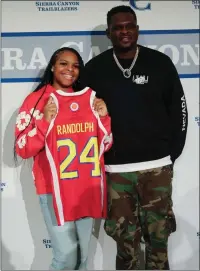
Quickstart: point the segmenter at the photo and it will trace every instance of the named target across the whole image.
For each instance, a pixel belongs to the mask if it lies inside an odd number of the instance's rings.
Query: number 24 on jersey
[[[67,172],[69,166],[78,155],[79,157],[79,161],[81,164],[88,163],[86,164],[90,163],[93,164],[93,168],[91,171],[91,175],[92,177],[96,177],[100,176],[100,167],[98,151],[98,144],[97,137],[91,137],[88,141],[87,143],[80,154],[77,152],[77,148],[76,143],[75,143],[70,139],[61,139],[57,141],[57,145],[58,151],[62,148],[68,148],[69,152],[65,159],[61,162],[60,167],[60,180],[77,178],[79,176],[78,171],[78,169],[73,171],[69,171]],[[93,148],[93,155],[89,157],[89,153]]]

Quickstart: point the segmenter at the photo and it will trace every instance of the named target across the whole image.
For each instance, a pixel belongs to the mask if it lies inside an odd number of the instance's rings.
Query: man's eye
[[[113,27],[113,30],[115,31],[120,30],[120,26],[117,26]]]
[[[129,29],[135,29],[136,27],[136,25],[132,24],[129,25],[128,24],[126,28]]]

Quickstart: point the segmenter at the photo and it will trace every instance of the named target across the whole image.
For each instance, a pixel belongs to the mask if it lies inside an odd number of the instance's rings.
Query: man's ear
[[[110,32],[108,28],[107,27],[106,32],[107,38],[110,39]]]

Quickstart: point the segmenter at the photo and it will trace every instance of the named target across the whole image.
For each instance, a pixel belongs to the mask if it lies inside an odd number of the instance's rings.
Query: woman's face
[[[73,52],[69,51],[65,51],[60,53],[57,57],[57,60],[52,68],[53,72],[53,87],[56,89],[60,89],[64,91],[68,91],[66,90],[71,87],[77,80],[79,76],[79,62],[77,56]]]

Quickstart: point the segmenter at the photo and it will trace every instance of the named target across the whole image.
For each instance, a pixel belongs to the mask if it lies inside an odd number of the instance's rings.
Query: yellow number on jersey
[[[97,137],[91,137],[84,148],[80,156],[80,163],[92,163],[94,164],[94,168],[91,173],[91,176],[94,177],[100,176],[100,167],[98,155],[98,144]],[[78,176],[78,170],[74,171],[66,172],[67,168],[74,159],[76,157],[77,153],[76,144],[70,139],[65,139],[61,140],[57,141],[58,152],[60,147],[68,147],[69,149],[69,153],[62,163],[60,165],[60,178],[63,179],[68,179],[77,178]],[[93,155],[89,157],[89,154],[92,149],[93,147]]]
[[[57,143],[58,150],[59,152],[59,148],[64,147],[68,147],[69,149],[69,153],[68,155],[60,165],[60,178],[63,179],[70,179],[78,177],[78,171],[65,172],[66,169],[76,156],[76,146],[74,142],[70,139],[65,139],[63,140],[58,140]]]
[[[91,137],[90,139],[83,150],[80,156],[80,162],[83,163],[94,163],[94,169],[92,171],[92,176],[95,177],[100,176],[100,168],[98,154],[98,145],[97,138],[95,137]],[[93,147],[93,156],[88,156],[90,151],[92,150]]]

